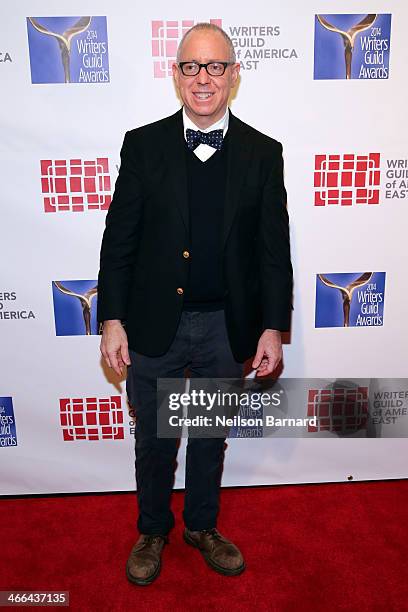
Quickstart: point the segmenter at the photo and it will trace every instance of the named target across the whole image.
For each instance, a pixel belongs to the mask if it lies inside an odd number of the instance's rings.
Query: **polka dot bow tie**
[[[199,146],[199,144],[205,144],[209,146],[218,150],[222,149],[223,137],[223,130],[221,129],[212,131],[205,133],[200,131],[196,131],[191,129],[186,129],[186,137],[187,145],[190,150],[193,150]]]

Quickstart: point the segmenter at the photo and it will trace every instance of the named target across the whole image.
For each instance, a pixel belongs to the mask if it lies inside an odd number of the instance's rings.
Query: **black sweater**
[[[227,163],[227,140],[225,140],[221,151],[217,151],[205,162],[201,161],[195,154],[186,147],[187,172],[190,220],[190,237],[189,280],[184,295],[184,310],[208,311],[222,309],[224,305],[224,295],[225,291],[222,266],[222,246],[223,214],[225,198]]]

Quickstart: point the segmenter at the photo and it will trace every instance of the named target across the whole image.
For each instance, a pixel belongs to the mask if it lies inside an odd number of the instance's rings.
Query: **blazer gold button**
[[[185,258],[189,258],[190,254],[189,255],[189,251],[185,250],[184,252],[183,250],[183,257]]]
[[[180,295],[182,295],[184,292],[183,288],[179,287],[177,289],[177,293]]]

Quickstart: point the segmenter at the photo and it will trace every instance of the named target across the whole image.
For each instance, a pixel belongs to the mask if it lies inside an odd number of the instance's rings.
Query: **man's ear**
[[[178,67],[176,63],[173,63],[172,66],[172,71],[173,77],[175,81],[177,88],[179,84],[178,82],[179,76],[179,71]]]
[[[241,64],[237,63],[232,66],[232,89],[237,84],[240,70],[240,65]]]

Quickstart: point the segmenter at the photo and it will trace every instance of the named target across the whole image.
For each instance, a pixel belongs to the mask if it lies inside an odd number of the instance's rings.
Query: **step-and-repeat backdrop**
[[[241,2],[229,5],[209,0],[203,9],[183,1],[137,3],[101,0],[59,2],[27,0],[0,5],[0,171],[1,175],[0,376],[0,473],[2,494],[126,490],[134,489],[134,412],[127,406],[125,387],[101,362],[95,316],[100,242],[119,167],[119,153],[125,131],[171,114],[180,106],[170,74],[180,36],[196,22],[209,20],[222,26],[232,39],[241,65],[241,80],[230,104],[235,115],[283,143],[295,279],[292,335],[286,339],[283,378],[304,378],[304,390],[293,409],[298,417],[317,416],[317,425],[299,427],[295,436],[279,425],[263,433],[262,428],[237,427],[229,440],[223,485],[244,485],[406,477],[408,417],[406,302],[408,162],[406,27],[408,8],[404,0],[359,2],[299,0],[285,3]],[[184,443],[181,448],[175,486],[183,487]]]

